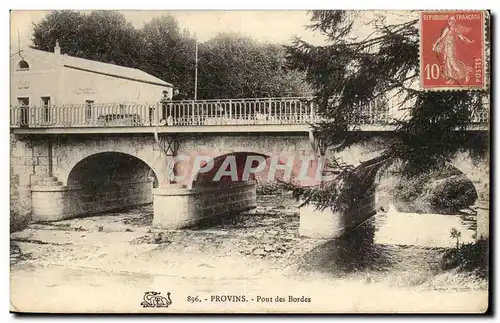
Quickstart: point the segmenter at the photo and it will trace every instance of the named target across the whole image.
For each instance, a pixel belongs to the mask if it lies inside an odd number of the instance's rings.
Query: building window
[[[29,65],[25,60],[21,60],[18,64],[18,70],[29,70]]]
[[[24,107],[30,106],[29,105],[29,98],[25,97],[21,98],[18,98],[18,102],[19,106]]]
[[[94,102],[93,100],[86,100],[86,106],[85,115],[87,120],[93,119],[92,118],[92,109]]]
[[[124,115],[126,111],[126,107],[125,104],[119,104],[120,114],[123,115]]]
[[[43,122],[49,122],[50,118],[50,108],[51,102],[50,97],[41,97],[42,103],[42,104]]]

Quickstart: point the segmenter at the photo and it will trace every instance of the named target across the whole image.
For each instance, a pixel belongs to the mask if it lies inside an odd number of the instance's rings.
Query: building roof
[[[28,48],[20,51],[21,55],[24,53],[28,55],[33,55],[38,58],[52,64],[65,67],[103,75],[115,77],[152,84],[167,87],[173,87],[173,85],[162,80],[141,70],[92,60],[75,57],[64,54],[60,54]]]

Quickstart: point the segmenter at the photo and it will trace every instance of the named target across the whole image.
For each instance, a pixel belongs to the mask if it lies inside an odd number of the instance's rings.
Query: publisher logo
[[[166,297],[162,296],[160,292],[148,291],[149,292],[145,292],[143,298],[143,302],[141,302],[141,306],[144,308],[158,308],[162,307],[166,308],[170,306],[172,303],[170,296],[172,294],[169,292],[166,293]]]

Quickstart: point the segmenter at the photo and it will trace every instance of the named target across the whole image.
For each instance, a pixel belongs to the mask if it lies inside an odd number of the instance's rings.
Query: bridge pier
[[[306,205],[299,208],[300,219],[299,230],[299,235],[304,237],[320,239],[326,239],[339,238],[350,230],[355,228],[361,224],[376,213],[376,207],[374,189],[370,189],[364,197],[357,201],[353,201],[352,205],[348,210],[335,212],[328,208],[324,210],[319,210],[313,205]]]
[[[67,197],[68,187],[63,185],[62,182],[58,181],[56,177],[49,176],[44,178],[31,188],[32,196],[32,216],[34,221],[51,221],[60,220],[66,217],[67,205]]]
[[[153,226],[157,228],[166,229],[177,229],[191,226],[201,221],[216,217],[217,216],[222,216],[256,207],[256,181],[250,181],[248,182],[232,183],[222,186],[195,188],[188,188],[179,184],[171,184],[165,187],[153,189],[153,205],[154,211]]]
[[[46,177],[31,187],[32,199],[32,218],[34,222],[56,221],[88,214],[110,211],[132,206],[151,203],[151,193],[153,186],[153,179],[150,178],[142,182],[136,182],[122,183],[116,186],[105,187],[101,190],[97,191],[80,186],[66,186],[55,177]]]

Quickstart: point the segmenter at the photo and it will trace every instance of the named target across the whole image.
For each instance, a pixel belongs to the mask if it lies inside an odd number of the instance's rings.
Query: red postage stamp
[[[485,11],[425,11],[420,13],[420,73],[421,87],[425,90],[459,90],[482,89],[486,86],[485,70],[486,66],[485,49]]]

